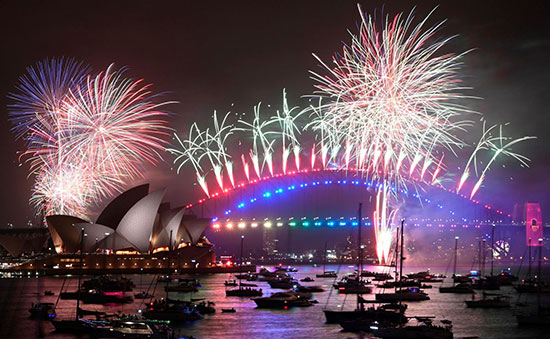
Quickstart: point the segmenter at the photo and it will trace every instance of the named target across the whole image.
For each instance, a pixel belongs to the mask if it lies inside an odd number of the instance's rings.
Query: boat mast
[[[486,250],[486,239],[483,239],[482,242],[482,247],[481,251],[482,257],[481,255],[482,260],[481,271],[479,275],[480,279],[483,276],[485,268]]]
[[[401,288],[402,283],[403,263],[403,262],[405,259],[403,249],[404,251],[404,223],[405,219],[403,218],[401,221],[401,235],[400,254],[400,265],[399,280],[399,284]]]
[[[327,242],[325,242],[323,258],[323,273],[327,272],[326,271],[326,260],[327,246]]]
[[[239,268],[239,289],[241,289],[241,279],[242,273],[243,251],[244,235],[241,235],[240,251]]]
[[[531,267],[532,263],[531,252],[531,238],[529,238],[528,241],[528,256],[529,254],[528,261],[528,270],[527,277],[530,281],[531,279]]]
[[[395,279],[394,291],[396,294],[397,290],[397,288],[398,282],[397,284],[398,272],[398,264],[399,244],[399,234],[400,228],[401,227],[397,226],[396,233],[396,237],[395,256],[395,267],[394,271]]]
[[[537,284],[537,304],[538,302],[537,312],[540,313],[541,309],[541,291],[542,287],[541,272],[542,259],[543,239],[541,238],[538,239],[539,243],[538,250],[539,251],[538,260]]]
[[[358,264],[358,280],[360,280],[362,271],[363,263],[363,256],[362,235],[362,231],[361,233],[362,227],[362,203],[359,203],[358,216],[359,221],[358,230],[358,253],[359,257]],[[326,256],[326,252],[325,250],[325,254]]]
[[[455,236],[454,256],[453,273],[453,282],[456,275],[457,259],[457,255],[458,241],[459,237],[457,236]]]
[[[76,312],[76,316],[75,320],[78,321],[80,300],[81,286],[82,268],[83,250],[84,236],[85,236],[84,232],[84,228],[82,228],[81,231],[80,253],[79,256],[79,275],[78,282],[77,297]]]
[[[482,241],[480,238],[478,246],[478,268],[479,274],[481,274],[482,266]]]
[[[405,218],[401,219],[401,234],[400,255],[400,263],[399,282],[400,290],[402,290],[402,281],[403,263],[404,259],[405,259],[403,255],[404,245],[404,224]],[[399,301],[399,309],[400,311],[399,326],[402,327],[402,319],[401,319],[403,315],[402,302],[402,298],[400,294]]]
[[[495,228],[495,224],[493,224],[492,227],[491,242],[492,240],[491,249],[491,271],[490,276],[493,276],[494,262],[494,238]]]
[[[358,216],[359,221],[358,228],[358,272],[357,281],[360,285],[361,281],[361,278],[363,262],[362,259],[363,255],[362,246],[361,241],[362,243],[362,235],[361,231],[362,227],[362,214],[361,216],[362,208],[362,203],[359,203]],[[361,294],[357,294],[357,310],[362,310]],[[325,251],[325,256],[326,254],[326,249]]]

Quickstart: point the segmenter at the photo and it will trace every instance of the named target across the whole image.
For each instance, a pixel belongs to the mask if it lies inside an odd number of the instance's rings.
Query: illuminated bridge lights
[[[294,227],[298,224],[295,222],[290,222],[287,224],[291,227]]]
[[[333,180],[327,180],[323,181],[311,181],[309,186],[316,186],[322,184],[328,185],[333,184]],[[411,196],[431,205],[432,201],[428,198],[421,198],[417,192],[411,194]],[[296,190],[295,189],[298,184],[300,188],[308,187],[308,183],[302,182],[302,183],[288,186],[288,191]],[[505,213],[497,209],[492,208],[490,205],[481,205],[486,209],[503,216]],[[374,184],[370,181],[366,181],[362,182],[358,180],[353,180],[349,183],[356,184],[363,184],[367,186],[371,186]],[[246,202],[240,202],[234,206],[237,209],[242,210],[246,208]],[[272,191],[265,191],[262,196],[266,199],[272,197]],[[284,194],[284,188],[277,188],[273,193],[280,195]],[[253,197],[248,200],[251,204],[257,201],[257,197]],[[223,212],[227,216],[231,214],[233,210],[229,209]],[[341,184],[348,183],[348,180],[337,180],[336,182]],[[464,196],[464,198],[473,202],[479,205],[479,201],[475,200],[471,200]],[[376,187],[383,187],[384,184],[376,183]],[[443,205],[437,204],[438,209],[444,209]],[[209,200],[207,199],[200,199],[199,203]],[[449,211],[450,215],[455,215],[455,211]],[[264,177],[261,181],[270,179],[270,177]],[[408,196],[408,191],[401,191],[407,194]],[[228,193],[233,189],[227,189]],[[507,214],[509,218],[512,215]],[[453,192],[455,191],[451,190],[449,191]],[[218,194],[212,195],[217,196]]]

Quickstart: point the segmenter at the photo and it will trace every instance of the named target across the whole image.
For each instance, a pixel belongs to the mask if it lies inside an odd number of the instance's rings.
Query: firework
[[[169,102],[155,104],[148,85],[141,86],[142,80],[135,81],[121,77],[124,71],[114,71],[112,66],[95,77],[85,75],[87,69],[77,62],[51,59],[28,69],[28,74],[22,76],[16,92],[9,96],[15,101],[10,107],[11,119],[17,136],[26,140],[27,148],[21,157],[30,164],[30,173],[36,177],[30,201],[38,212],[44,215],[59,214],[85,215],[88,207],[102,198],[111,196],[122,189],[127,180],[141,175],[141,164],[145,161],[155,164],[159,157],[157,152],[165,147],[162,137],[166,135],[166,122],[161,118],[167,114],[158,109]]]
[[[240,154],[245,181],[253,181],[250,172],[252,167],[258,179],[262,179],[263,171],[266,165],[271,176],[289,174],[289,157],[293,154],[296,171],[307,170],[301,162],[303,150],[311,150],[309,165],[314,170],[318,156],[321,169],[354,172],[352,175],[367,177],[376,182],[376,211],[374,215],[374,226],[379,262],[387,261],[392,240],[393,225],[403,198],[399,193],[410,189],[406,186],[412,184],[417,191],[425,185],[437,185],[443,187],[442,183],[453,177],[445,163],[452,156],[457,156],[457,150],[470,146],[460,135],[475,123],[466,118],[474,112],[463,105],[464,99],[471,98],[463,93],[469,88],[461,84],[459,72],[464,54],[443,53],[453,37],[440,39],[435,35],[445,21],[428,28],[426,23],[431,14],[414,26],[415,19],[412,12],[407,16],[400,13],[391,19],[387,16],[381,25],[376,23],[373,17],[363,14],[360,9],[361,21],[358,33],[351,33],[351,41],[343,46],[342,52],[326,63],[314,55],[321,65],[323,72],[310,72],[318,90],[310,97],[310,106],[302,110],[297,107],[290,108],[283,90],[283,108],[267,119],[260,117],[260,103],[254,107],[253,121],[238,120],[233,132],[244,140],[252,140],[247,154]],[[476,145],[457,183],[457,193],[462,189],[473,172],[477,176],[469,199],[479,190],[492,164],[502,155],[511,157],[525,165],[529,159],[511,151],[511,147],[532,137],[513,139],[501,135],[494,136],[483,125],[483,136]],[[200,147],[193,141],[184,146],[182,153],[191,158],[184,161],[197,165],[195,149],[212,158],[226,153],[203,142]],[[482,151],[490,152],[487,164],[478,174],[478,158],[482,157]],[[218,161],[211,164],[218,183],[223,163]],[[281,171],[276,174],[273,159],[281,159]],[[310,115],[306,124],[299,124],[300,117]],[[209,170],[201,171],[201,181]],[[304,140],[305,130],[312,138]],[[196,130],[198,135],[209,132]],[[225,164],[228,174],[231,167]],[[280,155],[274,154],[280,149]]]

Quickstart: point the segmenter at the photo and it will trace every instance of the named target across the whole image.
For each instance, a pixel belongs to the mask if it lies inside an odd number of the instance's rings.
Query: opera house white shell
[[[149,184],[135,187],[121,194],[108,204],[98,218],[96,223],[90,223],[72,216],[60,215],[47,216],[46,219],[57,253],[76,253],[82,245],[85,252],[95,251],[99,249],[116,251],[121,250],[137,251],[142,253],[146,253],[158,248],[175,248],[182,243],[193,245],[201,241],[204,231],[210,223],[210,219],[199,219],[195,216],[186,214],[186,208],[169,209],[169,204],[163,204],[163,209],[159,210],[166,190],[162,189],[148,194]],[[83,232],[84,240],[81,245],[81,236]]]

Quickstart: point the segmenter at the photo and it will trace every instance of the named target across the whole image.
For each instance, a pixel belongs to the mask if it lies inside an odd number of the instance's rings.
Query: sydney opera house
[[[94,223],[73,216],[63,215],[50,215],[45,218],[56,254],[46,255],[17,265],[14,269],[23,271],[38,270],[48,273],[60,273],[80,268],[98,273],[106,271],[111,273],[135,271],[163,272],[176,269],[201,271],[215,266],[216,258],[211,244],[204,235],[204,231],[210,224],[210,220],[190,215],[184,207],[170,208],[170,204],[163,202],[165,189],[159,190],[149,193],[149,185],[145,184],[133,188],[121,194],[108,204]],[[25,249],[24,244],[19,244],[17,239],[0,238],[0,243],[12,256],[16,256]]]

